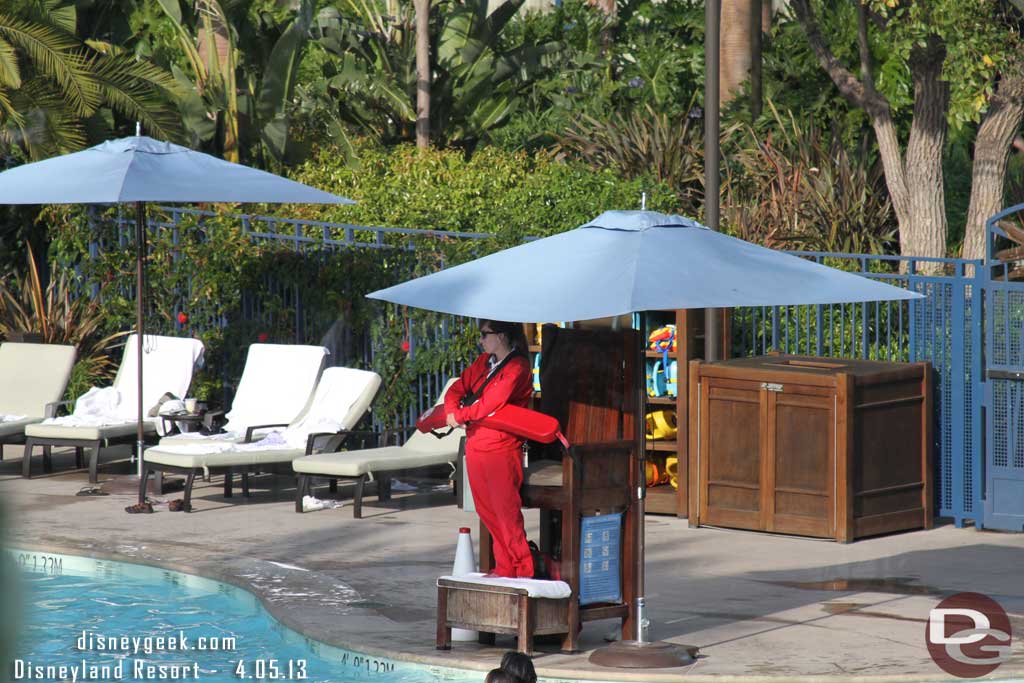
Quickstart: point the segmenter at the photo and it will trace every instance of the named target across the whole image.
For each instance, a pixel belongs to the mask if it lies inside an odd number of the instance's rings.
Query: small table
[[[200,427],[203,423],[206,415],[206,411],[200,411],[195,413],[189,413],[185,412],[169,414],[160,416],[163,422],[164,432],[170,434],[174,428],[181,433],[198,431]]]

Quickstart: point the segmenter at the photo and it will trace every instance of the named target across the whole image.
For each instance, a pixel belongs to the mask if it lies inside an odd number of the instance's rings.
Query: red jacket
[[[473,405],[463,408],[459,406],[461,398],[479,387],[487,377],[489,370],[489,354],[481,354],[460,376],[447,392],[444,401],[446,414],[453,413],[460,424],[466,424],[467,446],[476,448],[520,446],[523,440],[506,432],[477,425],[473,422],[487,416],[508,403],[526,408],[532,395],[532,376],[528,359],[521,355],[511,358],[495,375],[486,386],[482,394]]]

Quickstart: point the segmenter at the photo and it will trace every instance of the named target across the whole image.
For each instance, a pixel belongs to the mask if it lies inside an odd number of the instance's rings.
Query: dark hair
[[[501,668],[495,668],[487,673],[484,683],[517,683],[517,682],[512,674]]]
[[[503,655],[501,663],[501,669],[512,675],[519,683],[536,683],[537,677],[531,658],[525,654],[515,651],[509,651]]]
[[[489,325],[494,332],[505,335],[510,346],[514,348],[519,352],[525,354],[528,349],[528,345],[522,324],[518,323],[485,319],[481,319],[479,325],[481,329],[485,325]]]

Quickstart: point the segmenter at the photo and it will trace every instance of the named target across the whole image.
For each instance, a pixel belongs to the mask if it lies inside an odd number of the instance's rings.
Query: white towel
[[[28,418],[24,415],[0,415],[0,423],[10,422],[14,422]]]
[[[121,415],[119,408],[123,398],[116,387],[92,387],[77,399],[71,415],[44,419],[43,424],[49,424],[65,426],[102,426],[122,423],[126,421]]]
[[[137,335],[131,335],[126,342],[121,365],[113,386],[104,388],[93,387],[77,399],[72,415],[47,419],[42,423],[66,426],[102,426],[134,422],[137,418],[138,405],[137,401],[138,389]],[[186,394],[191,381],[194,366],[203,353],[203,343],[195,339],[146,335],[143,346],[143,412],[145,421],[155,421],[148,414],[166,392],[182,398]]]
[[[144,416],[148,416],[149,411],[157,405],[164,394],[169,393],[178,398],[185,398],[190,385],[194,367],[203,354],[203,344],[198,339],[145,335],[143,345],[143,406]],[[137,335],[131,335],[126,342],[123,359],[115,384],[122,397],[117,410],[123,422],[137,419],[138,384]]]
[[[229,431],[215,434],[209,434],[205,435],[198,432],[192,432],[176,434],[168,436],[160,442],[162,447],[165,442],[172,442],[176,441],[189,442],[201,441],[205,444],[229,443],[235,443],[245,438],[245,432],[233,432]]]
[[[186,455],[201,455],[214,454],[228,451],[233,449],[238,444],[226,443],[210,443],[206,441],[199,443],[168,444],[165,442],[154,448],[161,453],[168,453]]]
[[[462,576],[442,576],[441,579],[477,584],[482,587],[491,586],[502,586],[523,589],[527,590],[529,596],[550,599],[556,599],[567,598],[571,596],[571,588],[566,582],[534,579],[496,577],[492,578],[486,578],[484,573],[470,573]]]

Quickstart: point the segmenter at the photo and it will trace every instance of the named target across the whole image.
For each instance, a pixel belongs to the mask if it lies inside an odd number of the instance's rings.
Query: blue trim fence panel
[[[1024,531],[1024,268],[1021,263],[1024,252],[1024,231],[1020,226],[1019,214],[1024,211],[1024,204],[1007,209],[989,219],[986,226],[986,307],[985,343],[986,359],[985,391],[987,420],[986,429],[984,520],[979,526],[1012,531]]]

